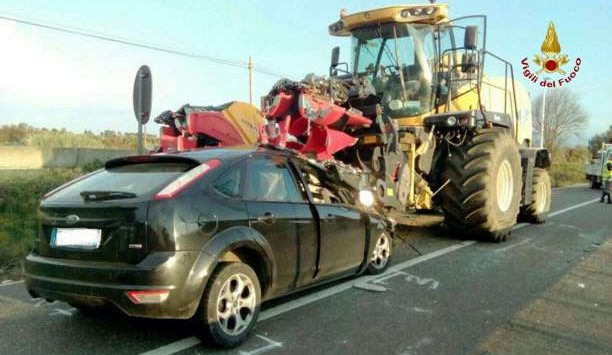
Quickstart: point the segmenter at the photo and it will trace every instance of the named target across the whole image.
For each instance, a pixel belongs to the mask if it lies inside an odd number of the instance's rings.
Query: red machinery
[[[186,150],[200,147],[248,145],[256,143],[258,127],[261,123],[261,117],[258,111],[251,105],[240,102],[232,102],[219,106],[214,106],[201,107],[185,105],[175,112],[167,110],[155,118],[155,122],[165,125],[160,128],[160,151],[177,150]]]
[[[335,153],[357,143],[357,139],[344,132],[355,127],[368,127],[373,123],[370,119],[365,117],[358,110],[345,108],[335,104],[333,99],[326,90],[328,82],[324,79],[316,78],[299,82],[299,83],[286,80],[280,80],[262,101],[262,111],[268,123],[261,127],[259,134],[260,142],[293,149],[303,153],[312,153],[320,160],[332,159]]]
[[[323,78],[310,77],[301,82],[285,80],[279,81],[262,101],[262,112],[266,120],[262,118],[255,108],[245,103],[235,102],[216,107],[198,107],[187,105],[175,112],[166,111],[155,118],[156,122],[164,125],[160,130],[160,151],[183,150],[201,147],[218,146],[230,146],[259,143],[285,147],[307,154],[313,154],[319,160],[333,159],[333,154],[356,143],[358,139],[344,132],[359,127],[369,127],[373,122],[357,110],[344,108],[336,104],[332,96],[328,94],[329,82]],[[335,93],[344,93],[340,88],[336,88]]]

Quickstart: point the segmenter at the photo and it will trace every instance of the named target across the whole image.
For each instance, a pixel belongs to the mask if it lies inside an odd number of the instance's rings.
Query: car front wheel
[[[377,237],[376,244],[372,253],[367,270],[371,274],[379,274],[385,271],[389,264],[392,248],[392,240],[389,234],[384,232]]]
[[[261,296],[260,284],[257,276],[253,269],[246,264],[237,262],[238,263],[224,263],[219,265],[210,279],[203,296],[198,313],[198,320],[203,328],[199,335],[206,340],[210,340],[222,347],[230,348],[240,345],[248,336],[257,321]]]

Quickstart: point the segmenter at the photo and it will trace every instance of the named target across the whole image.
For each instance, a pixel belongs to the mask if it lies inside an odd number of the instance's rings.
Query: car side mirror
[[[478,36],[478,27],[476,26],[466,26],[465,28],[464,45],[465,49],[472,50],[476,50],[477,48]]]

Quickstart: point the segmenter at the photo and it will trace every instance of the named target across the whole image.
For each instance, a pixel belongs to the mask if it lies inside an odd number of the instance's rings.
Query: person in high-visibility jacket
[[[602,196],[599,202],[604,202],[604,198],[607,197],[607,203],[612,204],[611,200],[612,182],[612,162],[610,159],[604,167],[602,173]]]

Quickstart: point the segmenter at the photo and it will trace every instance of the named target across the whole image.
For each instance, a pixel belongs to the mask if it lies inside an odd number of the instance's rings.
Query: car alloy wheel
[[[227,334],[233,336],[238,335],[248,329],[254,315],[257,304],[257,300],[252,280],[246,274],[234,274],[222,285],[217,301],[217,320],[222,331]]]
[[[390,258],[392,245],[391,239],[387,233],[381,233],[376,242],[376,244],[372,253],[370,261],[370,270],[374,272],[378,271],[379,272],[383,271],[387,267]]]

